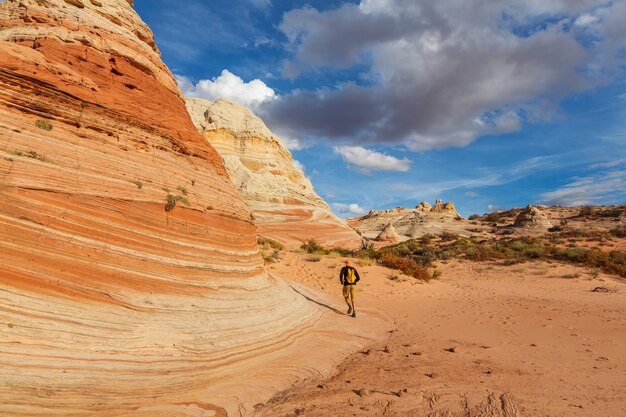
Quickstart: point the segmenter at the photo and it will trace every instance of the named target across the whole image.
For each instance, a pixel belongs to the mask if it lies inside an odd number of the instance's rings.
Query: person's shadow
[[[292,285],[289,286],[294,290],[294,291],[302,296],[309,301],[318,305],[322,307],[324,307],[332,311],[337,314],[344,316],[345,314],[337,309],[329,305],[322,302],[318,301],[303,293]]]

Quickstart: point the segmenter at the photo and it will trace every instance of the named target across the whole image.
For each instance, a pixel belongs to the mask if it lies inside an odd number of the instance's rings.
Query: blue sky
[[[135,8],[152,29],[164,58],[186,95],[213,99],[224,96],[251,107],[285,141],[323,198],[344,218],[371,210],[413,205],[438,198],[454,202],[462,215],[533,204],[626,204],[626,0],[603,1],[589,0],[422,1],[412,0],[308,1],[290,0],[224,0],[174,2],[162,0],[135,0]]]

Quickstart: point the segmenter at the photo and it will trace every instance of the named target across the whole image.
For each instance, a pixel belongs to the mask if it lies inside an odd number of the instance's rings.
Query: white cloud
[[[336,154],[340,155],[345,162],[363,172],[380,171],[386,171],[405,172],[409,171],[412,161],[405,158],[401,159],[388,155],[367,149],[360,146],[337,146],[332,148]]]
[[[601,163],[597,163],[590,166],[591,169],[606,168],[612,168],[623,165],[626,165],[626,158],[621,158],[619,159],[618,159]]]
[[[187,77],[177,75],[176,79],[185,97],[191,97],[202,98],[213,101],[219,98],[226,98],[246,106],[254,108],[263,103],[275,99],[276,95],[273,89],[269,87],[260,79],[256,79],[246,82],[240,77],[224,69],[220,75],[209,80],[200,80],[195,84]]]
[[[475,198],[479,196],[479,194],[475,192],[471,191],[468,191],[464,193],[464,195],[471,198]]]
[[[306,148],[310,145],[304,141],[290,135],[278,132],[280,133],[276,133],[282,142],[289,150],[294,151],[301,150]]]
[[[262,106],[270,125],[308,136],[337,139],[354,144],[402,143],[415,151],[466,145],[483,135],[500,134],[519,130],[523,124],[547,120],[557,116],[559,101],[573,93],[588,90],[604,83],[611,83],[624,64],[623,52],[626,36],[626,1],[578,0],[534,0],[476,1],[469,8],[464,1],[362,0],[357,4],[345,2],[338,7],[320,10],[307,6],[285,12],[278,28],[288,39],[286,50],[292,54],[281,63],[284,77],[294,78],[303,74],[348,69],[356,66],[369,83],[348,81],[332,87],[313,90],[298,89]],[[587,42],[592,37],[593,48]]]
[[[271,0],[250,0],[250,1],[255,7],[262,8],[268,8],[272,6],[272,4]]]
[[[572,178],[572,181],[564,186],[553,191],[541,194],[540,198],[542,203],[569,206],[596,204],[606,204],[623,203],[626,197],[626,170],[616,170],[580,178]]]
[[[333,201],[332,205],[334,209],[343,214],[350,214],[361,215],[366,213],[366,210],[360,207],[358,204],[354,203],[347,204],[334,202]]]
[[[583,14],[576,19],[574,23],[576,26],[580,26],[582,27],[587,26],[591,24],[596,23],[599,19],[598,17],[590,14]]]
[[[298,169],[303,172],[305,171],[305,167],[300,161],[293,159],[293,165]]]

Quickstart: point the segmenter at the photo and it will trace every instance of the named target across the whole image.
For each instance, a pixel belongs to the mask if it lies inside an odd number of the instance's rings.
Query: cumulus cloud
[[[571,182],[560,188],[553,191],[541,194],[541,202],[545,204],[554,204],[568,206],[623,203],[626,196],[626,170],[616,170],[603,173],[599,173],[587,177],[573,178]]]
[[[362,172],[368,173],[372,171],[384,171],[407,172],[410,168],[412,161],[405,158],[401,159],[358,146],[338,146],[333,148],[334,153],[339,155],[351,166]]]
[[[332,207],[337,211],[342,214],[350,214],[361,215],[366,213],[366,210],[360,207],[358,204],[354,203],[346,204],[342,203],[333,202]]]
[[[286,77],[294,78],[307,71],[342,70],[365,67],[358,82],[344,82],[332,87],[313,91],[301,89],[267,102],[261,108],[270,125],[290,132],[357,143],[404,143],[415,151],[465,145],[482,135],[499,134],[516,131],[525,123],[534,122],[555,114],[560,100],[573,92],[586,90],[605,82],[612,73],[605,67],[618,68],[623,62],[623,54],[614,53],[623,48],[626,35],[626,1],[609,2],[594,0],[559,1],[521,0],[461,2],[454,0],[429,1],[401,0],[363,0],[358,4],[344,4],[337,8],[323,11],[308,6],[285,13],[279,27],[288,39],[288,49],[293,54],[281,64]],[[582,39],[590,26],[594,26],[594,47],[588,47]]]
[[[209,80],[201,80],[194,84],[189,78],[182,76],[175,76],[181,90],[186,97],[202,98],[213,101],[219,98],[226,98],[249,107],[255,108],[260,104],[275,99],[276,95],[273,89],[269,87],[260,79],[256,79],[246,82],[240,77],[224,69],[220,75]]]

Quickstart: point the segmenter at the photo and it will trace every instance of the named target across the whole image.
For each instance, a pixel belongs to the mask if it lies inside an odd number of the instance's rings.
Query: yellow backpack
[[[346,283],[353,284],[355,283],[356,279],[356,277],[355,272],[353,268],[348,268],[347,270],[346,279]]]

